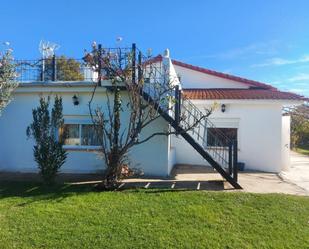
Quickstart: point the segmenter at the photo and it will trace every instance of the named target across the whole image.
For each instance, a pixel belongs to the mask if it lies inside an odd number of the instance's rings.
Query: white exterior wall
[[[231,80],[218,77],[189,69],[180,66],[174,65],[176,71],[178,76],[180,76],[181,82],[183,88],[242,88],[247,89],[248,87],[249,86],[243,83]]]
[[[215,101],[205,100],[195,100],[194,103],[198,106],[201,111],[206,107],[216,102],[220,107],[223,102],[226,106],[226,112],[222,113],[220,109],[216,111],[210,116],[211,121],[219,128],[238,128],[239,162],[244,162],[246,169],[273,172],[279,172],[284,168],[289,167],[289,151],[286,147],[290,137],[290,133],[288,121],[282,118],[282,108],[283,104],[294,104],[289,101],[267,100],[219,100]],[[224,88],[245,89],[250,87],[244,83],[215,76],[200,72],[180,66],[174,65],[177,73],[181,78],[181,83],[183,88]],[[176,163],[181,164],[188,164],[207,165],[207,162],[181,137],[172,136],[172,146],[176,148]]]
[[[173,168],[176,163],[176,149],[177,148],[173,147],[172,142],[172,136],[169,136],[169,151],[168,149],[169,153],[168,158],[169,159],[168,164],[168,174],[169,176]]]
[[[282,104],[274,102],[264,103],[251,101],[235,101],[231,103],[227,100],[220,103],[226,103],[226,112],[222,113],[221,110],[217,110],[210,116],[210,120],[219,128],[238,128],[238,136],[239,162],[245,162],[246,169],[273,172],[280,172],[283,164],[282,159],[283,148],[282,141],[282,119],[281,112]],[[181,164],[188,164],[207,165],[207,162],[181,137],[173,137],[172,143],[176,148],[176,163]],[[195,101],[196,105],[202,110],[211,102],[203,101]]]
[[[33,140],[26,137],[26,128],[32,121],[32,109],[38,106],[40,94],[53,96],[57,94],[63,97],[63,111],[65,120],[72,120],[91,121],[88,112],[88,102],[91,95],[92,87],[56,87],[30,87],[17,89],[14,99],[4,111],[0,119],[0,135],[1,139],[0,148],[0,171],[37,172],[37,166],[33,159]],[[136,146],[130,152],[132,167],[141,168],[146,175],[165,176],[169,175],[169,146],[168,137],[164,136],[157,136],[146,143]],[[83,150],[79,151],[69,151],[67,160],[60,170],[63,172],[78,173],[92,173],[104,170],[103,160],[98,153]],[[168,130],[168,125],[163,119],[159,119],[145,130],[141,137],[151,134],[156,131]],[[103,89],[99,89],[94,100],[93,106],[105,106],[106,96]],[[72,102],[72,97],[74,94],[78,95],[80,102],[79,106],[74,106]],[[127,121],[123,121],[122,124],[127,124]],[[123,118],[126,119],[125,113]]]
[[[290,129],[291,117],[289,116],[283,116],[282,119],[282,149],[283,147],[282,154],[282,170],[288,170],[290,167]]]
[[[238,128],[239,152],[239,161],[246,163],[246,169],[274,172],[279,172],[284,165],[288,165],[288,153],[285,147],[286,142],[289,137],[289,132],[287,121],[283,121],[281,114],[282,102],[273,100],[217,100],[218,104],[226,103],[226,113],[216,110],[210,117],[217,127],[228,128]],[[39,96],[43,94],[47,96],[57,94],[63,97],[64,112],[65,120],[90,121],[88,110],[88,103],[93,87],[75,84],[73,88],[70,84],[53,84],[53,86],[45,87],[40,86],[22,87],[17,88],[15,99],[4,111],[0,120],[0,136],[1,140],[0,149],[0,171],[16,171],[31,172],[36,171],[36,164],[33,159],[33,141],[26,138],[26,128],[32,121],[32,109],[38,106]],[[158,136],[147,142],[133,148],[130,154],[132,167],[142,168],[146,175],[167,176],[175,164],[208,164],[182,137],[175,137]],[[177,73],[181,78],[183,88],[249,88],[243,83],[206,74],[174,65]],[[83,150],[69,152],[67,161],[61,170],[62,172],[83,173],[89,173],[103,170],[104,166],[103,160],[97,153]],[[142,137],[151,134],[156,131],[169,130],[169,126],[163,119],[159,119],[145,130]],[[99,88],[93,106],[105,106],[106,97],[103,88]],[[195,104],[202,110],[215,101],[195,100]],[[73,105],[71,97],[76,94],[81,102],[77,107]],[[128,123],[127,117],[124,113],[123,126]],[[106,81],[102,85],[109,85]]]

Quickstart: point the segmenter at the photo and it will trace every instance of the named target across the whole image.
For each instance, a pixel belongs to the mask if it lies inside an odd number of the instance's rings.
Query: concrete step
[[[204,165],[196,165],[182,164],[179,164],[175,165],[171,173],[171,177],[176,180],[187,181],[223,181],[223,179],[221,175],[215,171],[212,167]]]

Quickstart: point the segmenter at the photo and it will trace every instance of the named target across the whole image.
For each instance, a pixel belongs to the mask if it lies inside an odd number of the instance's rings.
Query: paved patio
[[[135,186],[149,188],[162,188],[181,189],[183,188],[193,190],[203,190],[240,191],[256,193],[280,193],[298,195],[309,195],[309,191],[304,189],[292,182],[286,180],[277,174],[271,173],[247,171],[248,172],[239,172],[239,182],[243,189],[244,190],[236,190],[228,183],[222,180],[224,179],[210,167],[203,166],[179,165],[172,171],[172,179],[127,179],[121,187],[123,188]]]
[[[309,156],[304,155],[291,151],[291,166],[289,170],[287,171],[281,172],[281,174],[280,174],[284,180],[296,185],[305,190],[309,192]]]
[[[239,172],[239,182],[244,190],[236,190],[228,183],[215,171],[210,167],[205,166],[183,165],[179,165],[175,167],[170,178],[133,178],[124,180],[120,186],[120,189],[133,188],[143,188],[172,189],[222,191],[240,191],[256,193],[280,193],[298,195],[305,195],[309,196],[309,157],[293,153],[291,171],[279,174],[260,172]],[[98,183],[100,179],[100,175],[96,174],[61,174],[58,178],[58,182],[68,182],[74,184],[93,184]],[[29,173],[10,173],[0,172],[0,180],[19,180],[24,181],[26,180],[35,181],[39,180],[38,174]]]

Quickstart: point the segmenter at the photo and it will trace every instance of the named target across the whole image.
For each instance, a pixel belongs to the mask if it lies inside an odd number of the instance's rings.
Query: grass
[[[305,146],[307,147],[301,147],[295,148],[295,151],[302,154],[307,155],[309,156],[309,146]]]
[[[309,248],[309,198],[276,194],[252,194],[236,192],[174,191],[161,189],[145,190],[128,190],[120,192],[94,192],[91,186],[83,186],[61,185],[50,188],[43,187],[34,183],[2,182],[0,186],[0,248],[173,248],[302,248]]]

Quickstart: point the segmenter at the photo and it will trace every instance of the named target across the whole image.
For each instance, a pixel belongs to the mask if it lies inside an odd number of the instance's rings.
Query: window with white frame
[[[77,124],[75,123],[73,124],[65,123],[62,129],[62,132],[64,132],[64,146],[67,147],[81,147],[98,146],[100,145],[100,141],[94,126],[93,124]]]

